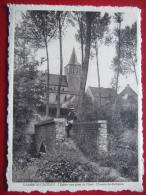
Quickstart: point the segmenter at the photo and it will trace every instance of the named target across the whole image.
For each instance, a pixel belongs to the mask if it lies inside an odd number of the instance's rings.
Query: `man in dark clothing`
[[[70,132],[72,128],[73,124],[74,121],[77,120],[77,117],[74,111],[74,108],[71,108],[68,114],[67,118],[67,122],[65,128],[67,138],[71,137],[70,136]]]

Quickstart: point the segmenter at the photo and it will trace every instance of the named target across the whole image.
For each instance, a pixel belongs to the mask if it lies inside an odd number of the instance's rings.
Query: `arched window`
[[[58,96],[56,94],[56,102],[58,100]]]
[[[67,101],[67,97],[65,95],[64,99],[65,103]]]

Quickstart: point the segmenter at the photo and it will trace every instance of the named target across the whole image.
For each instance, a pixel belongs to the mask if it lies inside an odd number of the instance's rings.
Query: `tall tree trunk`
[[[119,22],[118,35],[118,67],[117,74],[116,83],[116,87],[115,102],[115,109],[116,109],[118,94],[118,87],[119,81],[120,69],[120,65],[121,51],[121,45],[120,41],[121,37],[120,38],[121,34],[121,22]]]
[[[83,34],[83,25],[82,16],[82,12],[81,15],[80,27],[81,41],[81,55],[82,63],[83,65],[84,53],[84,47]]]
[[[137,85],[138,87],[138,78],[137,77],[135,65],[133,65],[134,69],[134,72]]]
[[[49,75],[50,77],[49,73],[50,75],[49,68],[49,60],[48,45],[46,40],[45,45],[46,51],[47,63],[47,67],[46,82],[46,117],[50,116],[49,115]]]
[[[80,88],[78,102],[78,114],[79,120],[82,120],[83,105],[83,101],[84,97],[86,84],[88,71],[89,61],[90,54],[91,38],[91,16],[90,14],[92,13],[86,13],[86,31],[85,48],[85,53],[84,60],[82,66],[82,72],[81,77]]]
[[[83,64],[84,55],[84,51],[82,50],[84,50],[84,46],[83,33],[83,23],[82,14],[81,12],[77,18],[78,20],[79,29],[80,33],[80,37],[81,51],[81,64]]]
[[[130,51],[131,60],[132,58],[132,63],[134,70],[135,77],[137,86],[138,86],[138,80],[136,71],[135,64],[131,53]]]
[[[99,67],[98,54],[98,41],[95,41],[95,46],[96,54],[97,68],[98,81],[99,95],[99,104],[101,108],[101,93],[100,80],[100,74]]]
[[[62,80],[62,75],[63,63],[62,48],[62,34],[61,21],[60,14],[59,12],[58,18],[59,32],[59,38],[60,52],[60,71],[59,82],[57,96],[58,100],[57,98],[58,101],[57,106],[57,117],[60,117],[60,95]]]

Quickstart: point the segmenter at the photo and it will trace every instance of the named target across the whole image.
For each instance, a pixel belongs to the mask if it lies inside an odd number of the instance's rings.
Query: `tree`
[[[121,52],[121,74],[126,75],[131,74],[129,73],[134,73],[136,82],[138,86],[138,81],[136,69],[137,61],[137,26],[136,21],[131,27],[127,26],[123,29],[121,31],[121,48],[120,46]]]
[[[82,66],[82,70],[80,86],[78,102],[78,114],[79,120],[82,120],[82,113],[83,103],[85,92],[85,90],[87,78],[89,63],[90,52],[91,42],[92,23],[95,16],[95,14],[91,12],[85,12],[86,22],[86,27],[85,44],[85,53],[83,62]]]
[[[38,111],[39,106],[43,104],[44,104],[44,82],[41,82],[39,75],[38,66],[39,64],[37,60],[35,60],[34,53],[35,51],[30,47],[30,43],[25,38],[23,31],[25,29],[23,24],[16,26],[15,30],[14,57],[14,83],[13,102],[14,130],[14,152],[18,151],[20,149],[26,149],[26,144],[24,135],[29,123],[34,116]]]
[[[26,125],[25,124],[31,116],[32,112],[32,107],[34,108],[33,100],[34,96],[34,91],[33,91],[35,87],[34,82],[37,72],[36,68],[38,64],[38,62],[31,59],[30,61],[31,51],[27,42],[24,38],[21,37],[22,29],[21,27],[16,26],[15,30],[15,34],[14,63],[14,122],[17,130],[20,126]]]
[[[64,24],[65,18],[66,18],[67,12],[58,11],[56,14],[56,18],[58,22],[59,38],[60,54],[60,70],[59,81],[57,95],[57,101],[58,99],[57,108],[57,117],[60,117],[60,94],[62,82],[62,78],[63,62],[62,47],[62,28]]]
[[[108,26],[110,23],[110,18],[108,14],[109,13],[105,13],[102,17],[100,12],[99,12],[95,14],[97,15],[96,16],[93,23],[92,32],[92,47],[94,48],[96,57],[97,67],[98,83],[99,92],[99,96],[100,108],[101,106],[101,93],[100,86],[101,88],[100,81],[100,75],[99,62],[98,58],[99,48],[102,43],[103,43],[103,39],[105,35],[108,32],[109,28],[108,30]],[[105,44],[107,39],[111,39],[109,38],[111,37],[105,38]]]
[[[121,38],[121,24],[123,20],[122,13],[118,13],[120,12],[114,14],[114,18],[117,25],[117,28],[115,30],[115,35],[117,39],[116,42],[116,56],[113,61],[114,66],[114,70],[115,74],[113,79],[112,80],[112,85],[115,90],[115,98],[114,103],[112,109],[112,129],[113,133],[115,136],[119,136],[122,130],[122,122],[121,120],[119,107],[117,105],[118,94],[119,82],[119,78],[121,71]]]
[[[84,56],[85,39],[85,31],[86,27],[85,14],[84,12],[74,12],[74,17],[73,17],[76,22],[78,23],[78,27],[79,27],[77,30],[77,32],[75,36],[76,36],[77,41],[79,41],[81,46],[81,64],[83,64]]]
[[[92,48],[96,51],[97,66],[98,82],[98,86],[100,90],[100,75],[99,71],[98,56],[98,45],[99,47],[98,43],[102,44],[104,35],[108,32],[108,26],[110,22],[110,18],[108,14],[106,12],[102,18],[100,12],[96,12],[95,14],[94,12],[94,21],[92,21],[91,38],[91,44]],[[74,13],[75,17],[74,17],[77,22],[79,27],[77,31],[76,36],[77,41],[79,41],[81,45],[82,63],[83,65],[83,61],[85,50],[84,52],[85,47],[86,31],[86,20],[85,13],[81,12],[76,12]],[[110,42],[110,37],[108,36],[105,37],[105,41],[104,43],[106,44]],[[100,96],[100,106],[101,104],[101,94]]]
[[[116,15],[114,17],[115,21],[117,24],[118,25],[116,31],[115,29],[115,34],[117,37],[116,48],[117,58],[114,59],[114,64],[118,65],[117,66],[115,70],[116,74],[116,82],[115,91],[116,89],[115,96],[116,96],[115,99],[115,106],[116,108],[117,98],[118,89],[119,85],[118,87],[119,83],[119,79],[121,62],[121,24],[123,20],[122,15],[122,13],[118,13],[120,12],[114,14]]]
[[[49,57],[48,44],[51,39],[56,35],[56,31],[57,27],[56,22],[56,12],[54,11],[38,11],[32,10],[34,11],[27,11],[25,15],[23,15],[23,23],[26,24],[27,29],[26,27],[25,35],[24,35],[26,39],[27,39],[32,43],[33,47],[38,48],[45,48],[46,54],[47,67],[46,80],[46,117],[48,117],[49,113],[49,73],[50,75],[49,66]]]

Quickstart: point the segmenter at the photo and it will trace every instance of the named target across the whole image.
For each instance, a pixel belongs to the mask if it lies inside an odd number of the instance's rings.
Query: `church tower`
[[[71,94],[78,94],[80,87],[81,71],[82,69],[80,64],[78,63],[77,58],[74,47],[69,61],[69,63],[65,66],[64,70],[65,68],[65,74],[67,77],[68,84],[68,88]]]

